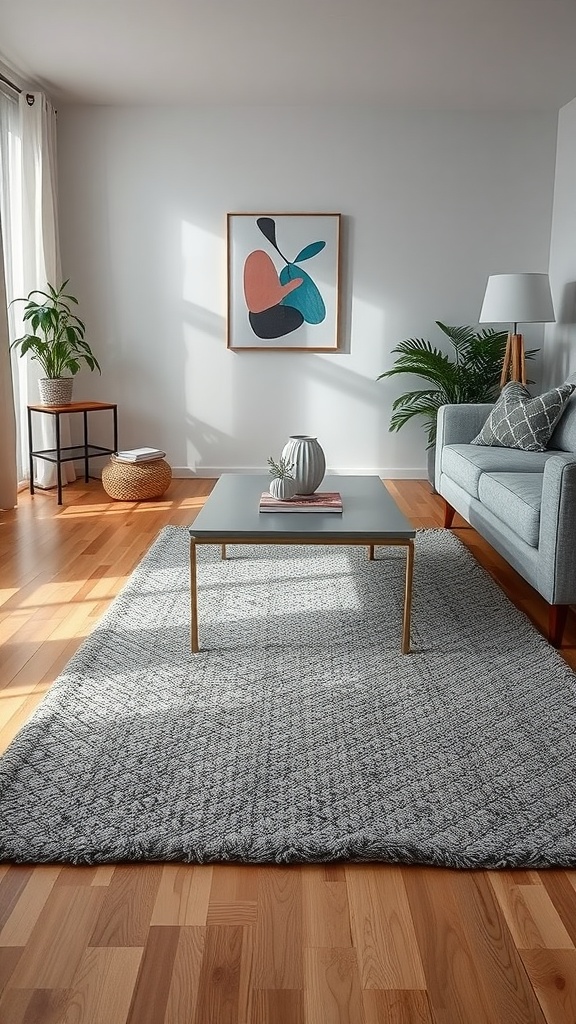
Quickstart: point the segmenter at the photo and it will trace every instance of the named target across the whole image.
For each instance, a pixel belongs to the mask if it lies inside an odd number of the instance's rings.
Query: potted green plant
[[[92,372],[96,369],[101,372],[99,364],[90,347],[84,339],[86,325],[72,312],[71,303],[78,305],[78,299],[65,292],[68,279],[57,289],[47,282],[47,292],[37,289],[30,292],[27,298],[14,299],[13,302],[26,302],[22,319],[30,324],[31,332],[11,343],[11,348],[20,349],[20,357],[30,353],[32,359],[39,363],[45,376],[39,380],[40,399],[43,404],[50,405],[70,404],[72,397],[73,377],[77,374],[83,362]]]
[[[270,467],[269,471],[272,478],[269,488],[269,491],[272,496],[280,500],[288,500],[294,497],[296,493],[296,481],[292,475],[293,465],[282,456],[277,463],[271,455],[267,460]]]
[[[483,329],[478,332],[470,326],[450,327],[436,320],[437,325],[450,341],[454,354],[449,354],[424,339],[412,338],[401,342],[391,351],[398,356],[392,368],[379,375],[378,380],[402,374],[416,375],[430,382],[428,387],[405,392],[393,401],[390,431],[398,431],[414,417],[422,417],[427,435],[427,448],[429,453],[428,472],[429,481],[433,484],[433,464],[437,411],[442,405],[449,404],[493,402],[500,393],[500,377],[508,332]],[[533,358],[534,350],[525,354],[528,358]]]

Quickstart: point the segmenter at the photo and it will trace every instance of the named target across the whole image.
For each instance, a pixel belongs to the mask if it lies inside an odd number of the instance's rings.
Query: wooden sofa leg
[[[455,510],[445,499],[444,520],[444,528],[451,529],[453,519],[455,514]]]
[[[567,619],[569,605],[549,605],[548,630],[548,640],[553,646],[559,648],[561,645],[565,626]]]

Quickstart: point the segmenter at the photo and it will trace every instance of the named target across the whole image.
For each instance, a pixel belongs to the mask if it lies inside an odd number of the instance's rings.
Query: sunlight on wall
[[[183,273],[182,294],[184,301],[219,316],[225,315],[225,296],[221,293],[222,269],[225,265],[226,257],[226,249],[225,240],[184,220],[181,228]]]
[[[324,445],[329,466],[335,468],[355,467],[359,469],[378,465],[383,431],[383,394],[380,382],[375,379],[384,368],[388,347],[385,341],[385,313],[382,307],[353,296],[352,302],[351,323],[344,318],[340,325],[344,346],[351,333],[351,351],[340,351],[337,356],[326,353],[315,353],[312,372],[308,373],[306,381],[307,405],[311,427]],[[359,449],[362,453],[360,464],[358,458]]]
[[[182,274],[182,296],[184,304],[183,338],[186,354],[184,389],[186,408],[190,412],[186,443],[187,465],[193,467],[206,461],[221,436],[232,434],[232,378],[233,368],[224,344],[226,299],[222,284],[225,279],[226,244],[224,239],[183,220],[181,228]]]
[[[185,365],[183,385],[187,415],[186,438],[186,463],[189,468],[264,466],[267,451],[278,448],[291,433],[308,433],[318,437],[326,453],[328,467],[334,470],[374,472],[387,448],[388,426],[385,398],[386,388],[375,379],[386,367],[388,346],[385,340],[386,314],[381,304],[345,293],[345,280],[341,280],[339,324],[340,349],[326,352],[234,353],[226,348],[226,238],[181,220],[183,327]],[[337,299],[335,284],[321,280],[317,281],[328,308],[335,306]]]

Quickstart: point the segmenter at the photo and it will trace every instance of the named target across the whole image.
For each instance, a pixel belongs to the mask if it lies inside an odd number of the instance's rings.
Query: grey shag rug
[[[467,867],[576,865],[576,677],[451,533],[435,529],[417,534],[411,655],[399,653],[405,556],[401,549],[378,549],[379,561],[368,562],[364,548],[229,547],[230,560],[221,562],[218,547],[200,549],[199,596],[202,653],[189,652],[188,531],[169,526],[163,530],[122,591],[0,761],[0,857],[14,861],[92,863],[132,860],[287,862],[345,858]]]

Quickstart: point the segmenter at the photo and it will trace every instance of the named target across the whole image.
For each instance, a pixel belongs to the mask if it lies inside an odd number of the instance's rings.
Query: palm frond
[[[435,442],[437,409],[444,404],[478,403],[495,401],[500,391],[500,377],[507,339],[507,332],[484,328],[477,331],[469,326],[449,326],[436,320],[437,327],[448,337],[454,351],[452,356],[423,338],[411,338],[400,341],[391,353],[397,357],[392,367],[379,375],[378,380],[404,374],[416,376],[430,382],[430,388],[407,391],[393,400],[390,429],[397,431],[416,416],[424,418],[429,446]],[[538,349],[526,353],[526,358],[533,358]]]
[[[421,411],[422,402],[431,402],[431,395],[435,395],[434,404],[438,397],[438,406],[445,403],[445,392],[440,390],[435,393],[430,391],[430,389],[423,389],[405,393],[394,400],[392,404],[392,409],[395,410],[401,408],[406,410],[411,408],[418,407],[418,411]]]
[[[416,417],[423,417],[429,446],[435,442],[437,413],[439,408],[445,404],[445,398],[440,392],[435,395],[429,395],[414,403],[392,413],[390,424],[390,431],[399,431],[407,422]]]
[[[410,373],[424,378],[434,384],[442,386],[444,382],[455,381],[456,373],[456,366],[445,353],[427,343],[422,342],[418,339],[410,339],[392,351],[399,353],[393,367],[380,375],[377,379],[394,376],[401,373]]]
[[[472,328],[466,326],[456,327],[446,325],[439,321],[436,321],[437,325],[450,340],[454,348],[456,361],[457,364],[466,360],[467,354],[474,332]]]

